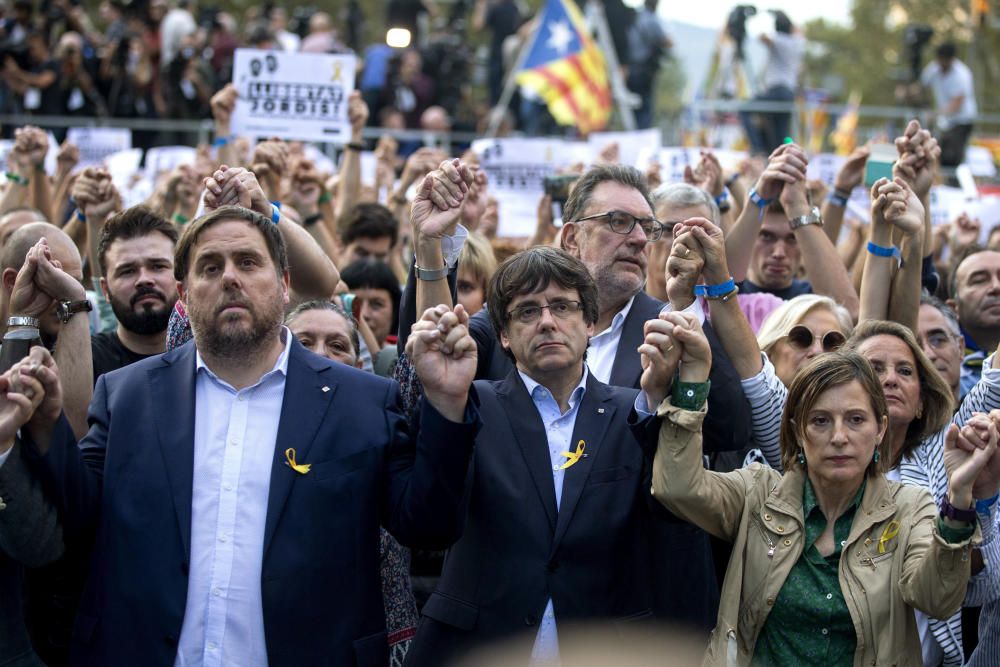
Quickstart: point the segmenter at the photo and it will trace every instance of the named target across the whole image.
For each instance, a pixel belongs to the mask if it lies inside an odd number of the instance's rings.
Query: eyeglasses
[[[807,350],[812,347],[815,337],[812,331],[807,327],[803,325],[795,325],[789,332],[787,336],[789,343],[800,350]],[[821,345],[824,352],[831,352],[836,350],[842,346],[846,341],[846,337],[840,331],[832,330],[824,334],[821,338]]]
[[[537,305],[526,305],[518,307],[508,313],[508,318],[516,320],[520,323],[525,324],[530,324],[540,319],[543,310],[548,309],[553,316],[560,319],[568,319],[575,313],[583,309],[583,304],[579,301],[557,301],[543,306]]]
[[[664,230],[664,225],[654,218],[639,218],[629,213],[621,211],[610,211],[605,213],[597,214],[577,219],[573,222],[581,222],[605,218],[612,231],[619,234],[626,235],[631,233],[636,224],[640,225],[648,240],[652,242],[660,239]]]
[[[944,347],[952,341],[953,335],[940,331],[935,331],[927,334],[924,338],[925,342],[932,348],[938,350]]]

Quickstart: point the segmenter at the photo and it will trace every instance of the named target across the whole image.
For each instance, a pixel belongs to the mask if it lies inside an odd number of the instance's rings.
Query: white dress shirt
[[[634,301],[634,295],[614,317],[610,326],[606,329],[590,338],[586,361],[590,371],[598,380],[606,384],[610,382],[610,378],[622,332],[625,320],[629,313]]]
[[[519,370],[520,375],[544,424],[552,469],[557,513],[561,502],[561,495],[565,471],[562,467],[567,461],[562,452],[573,451],[577,448],[571,441],[579,406],[585,392],[588,373],[585,365],[580,381],[569,396],[567,412],[562,413],[556,400],[547,389]],[[533,665],[549,665],[558,664],[559,658],[558,638],[553,604],[551,598],[547,602],[533,647],[531,661]]]
[[[239,391],[217,377],[205,364],[200,352],[196,356],[196,396],[191,537],[191,558],[186,606],[175,667],[247,665],[262,666],[267,664],[261,592],[261,574],[265,525],[271,472],[286,380],[292,334],[282,327],[284,349],[273,367],[257,384]]]

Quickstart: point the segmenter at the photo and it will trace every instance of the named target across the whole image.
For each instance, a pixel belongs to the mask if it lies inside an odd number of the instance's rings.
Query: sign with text
[[[161,173],[171,171],[181,165],[187,164],[193,166],[197,157],[197,149],[187,146],[164,146],[147,149],[145,159],[145,166],[146,176],[149,180],[154,182]]]
[[[591,151],[591,163],[596,162],[601,151],[611,144],[616,143],[619,149],[619,162],[624,165],[636,166],[644,170],[647,165],[639,165],[639,160],[644,150],[658,151],[662,144],[662,132],[658,129],[648,129],[628,132],[593,132],[588,137],[588,141]]]
[[[68,142],[77,146],[80,154],[79,167],[100,166],[108,156],[132,148],[132,137],[131,130],[126,128],[98,127],[83,127],[81,128],[69,128],[66,138]]]
[[[533,138],[505,138],[501,139],[483,139],[473,142],[472,149],[480,158],[480,168],[485,171],[489,179],[488,191],[499,201],[498,236],[521,237],[534,235],[537,224],[537,213],[539,202],[544,193],[543,178],[556,173],[557,169],[568,166],[580,160],[582,153],[590,150],[583,142],[572,143],[559,139]]]
[[[239,95],[231,122],[234,134],[343,144],[350,141],[350,125],[347,112],[348,96],[354,88],[355,56],[302,53],[248,49],[237,49],[234,57],[233,80]]]

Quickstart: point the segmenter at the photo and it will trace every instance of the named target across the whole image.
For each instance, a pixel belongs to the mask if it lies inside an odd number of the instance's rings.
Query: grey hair
[[[928,305],[938,310],[947,322],[952,334],[958,337],[962,336],[961,329],[957,314],[953,309],[940,299],[934,296],[929,294],[926,291],[921,294],[920,305]]]
[[[659,185],[650,195],[655,212],[664,204],[679,208],[685,208],[697,206],[703,206],[708,208],[711,220],[714,224],[719,225],[721,215],[718,206],[713,197],[703,190],[687,183],[676,182]]]

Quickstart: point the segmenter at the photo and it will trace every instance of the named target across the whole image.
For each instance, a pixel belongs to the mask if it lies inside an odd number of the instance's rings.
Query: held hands
[[[477,347],[467,328],[469,317],[460,303],[451,309],[442,304],[425,311],[421,319],[414,324],[406,345],[406,351],[423,386],[427,400],[443,415],[451,421],[462,421],[469,389],[475,376],[477,365]]]
[[[43,166],[48,151],[49,143],[47,134],[38,127],[26,126],[15,131],[15,143],[10,155],[16,169],[21,170],[21,175],[26,176],[33,170]]]
[[[205,179],[205,208],[210,211],[228,205],[234,205],[253,210],[269,218],[272,213],[271,204],[260,185],[255,174],[244,168],[231,168],[223,164],[211,177]]]
[[[31,358],[27,358],[0,376],[0,455],[10,449],[18,432],[32,417],[46,395],[44,386],[24,364]]]
[[[104,168],[88,167],[78,175],[71,189],[71,195],[86,218],[100,224],[112,213],[121,209],[121,199],[108,171]]]
[[[452,234],[458,222],[463,203],[474,183],[474,172],[458,158],[442,162],[437,169],[423,178],[411,207],[411,218],[415,239],[439,239],[447,235]]]
[[[944,454],[944,462],[949,481],[949,499],[952,505],[960,509],[969,508],[979,493],[989,493],[984,498],[995,495],[997,488],[998,464],[990,462],[996,457],[997,443],[997,428],[994,418],[977,412],[960,430],[955,424],[950,426],[945,439]]]
[[[480,219],[485,211],[488,198],[488,177],[485,171],[477,168],[469,167],[472,169],[473,179],[461,208],[461,223],[471,231],[475,231],[478,227]]]
[[[870,148],[865,145],[854,150],[847,158],[837,173],[834,180],[834,186],[835,190],[845,193],[850,193],[862,183],[865,169],[870,153]]]
[[[722,195],[725,189],[722,167],[715,155],[709,151],[702,151],[700,160],[693,170],[689,165],[684,168],[684,182],[699,188],[714,197],[718,197]]]
[[[681,311],[691,305],[695,298],[694,289],[700,278],[705,266],[705,256],[703,248],[697,238],[691,232],[679,234],[680,229],[675,229],[675,235],[669,256],[666,263],[666,288],[669,302],[675,311]]]
[[[684,382],[705,382],[709,377],[712,356],[710,346],[696,316],[687,313],[663,312],[656,319],[647,321],[644,326],[645,338],[639,349],[643,373],[640,379],[640,386],[646,394],[648,407],[652,410],[665,398],[670,388],[674,373],[679,367],[678,378]]]
[[[702,274],[706,283],[713,285],[724,283],[732,277],[728,267],[725,246],[724,234],[721,228],[705,218],[690,218],[677,225],[674,230],[675,239],[682,240],[687,246],[694,240],[700,247],[704,263]]]
[[[890,224],[898,229],[906,236],[912,237],[922,232],[924,219],[924,207],[918,198],[903,179],[897,177],[892,181],[882,178],[874,183],[871,192],[872,205],[871,205],[873,225],[883,225]]]
[[[361,141],[363,134],[363,130],[369,118],[369,109],[362,97],[360,91],[355,90],[350,93],[348,101],[348,119],[351,126],[352,134],[352,141]]]
[[[83,286],[74,278],[63,271],[58,261],[53,260],[46,239],[42,238],[27,252],[25,261],[17,275],[12,291],[10,310],[11,314],[22,315],[38,318],[53,308],[53,301],[72,301],[81,300],[86,297]]]
[[[911,120],[902,135],[894,140],[899,158],[893,166],[893,176],[903,179],[922,201],[927,197],[936,174],[941,152],[940,146],[928,130],[922,128],[917,120]]]
[[[785,185],[805,181],[808,161],[804,151],[798,146],[794,144],[786,144],[779,147],[770,155],[767,166],[759,178],[755,187],[758,194],[765,199],[772,200],[780,196]]]

